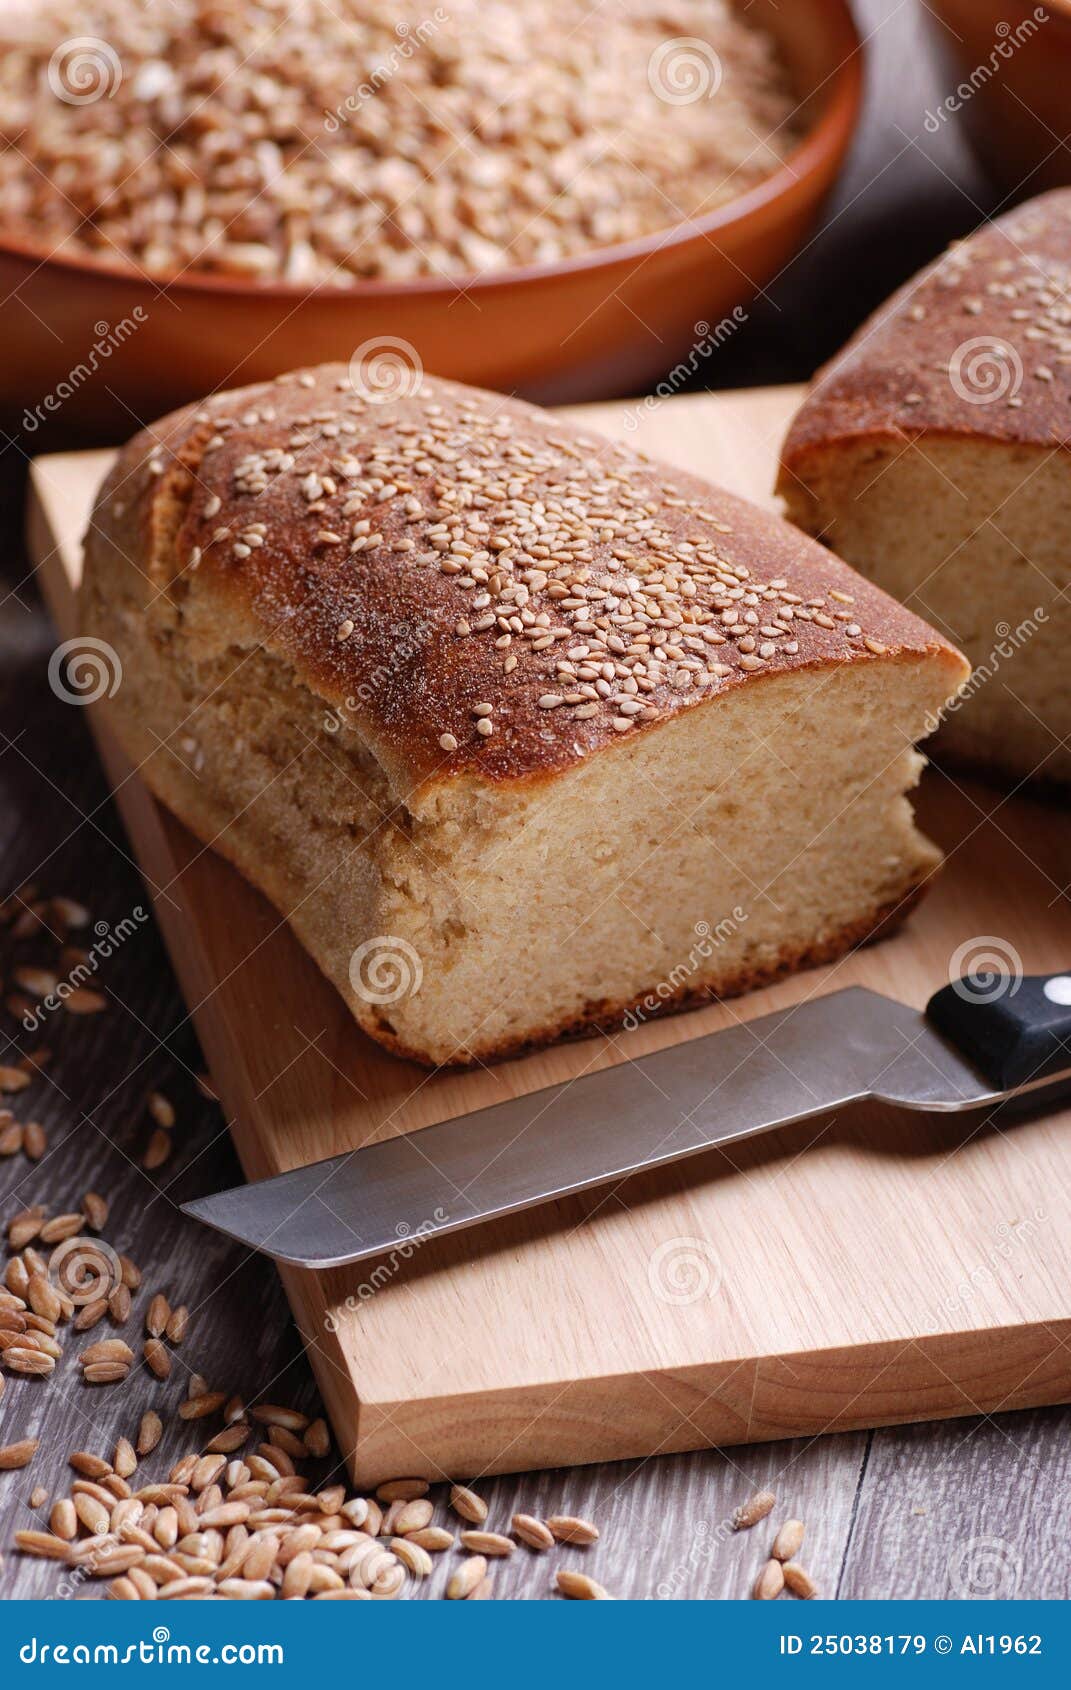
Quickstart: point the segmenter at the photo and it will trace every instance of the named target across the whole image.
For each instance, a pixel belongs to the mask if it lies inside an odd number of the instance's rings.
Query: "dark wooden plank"
[[[220,1115],[196,1090],[199,1055],[153,924],[147,921],[107,962],[100,978],[114,1005],[103,1017],[59,1020],[44,1036],[56,1053],[47,1077],[17,1101],[18,1114],[44,1122],[51,1154],[34,1169],[20,1157],[0,1164],[0,1217],[34,1200],[66,1207],[91,1185],[113,1199],[109,1238],[146,1271],[138,1313],[158,1286],[197,1311],[167,1386],[138,1373],[123,1386],[93,1389],[80,1384],[72,1342],[52,1381],[10,1380],[0,1405],[0,1443],[21,1435],[40,1435],[42,1446],[30,1470],[0,1476],[0,1595],[54,1595],[61,1573],[7,1552],[15,1528],[33,1522],[26,1501],[34,1483],[57,1495],[69,1482],[66,1454],[76,1446],[108,1451],[148,1405],[173,1410],[193,1369],[221,1387],[312,1407],[314,1387],[274,1271],[181,1219],[176,1206],[185,1197],[240,1177]],[[1052,1410],[980,1420],[496,1480],[484,1487],[497,1526],[516,1509],[591,1513],[604,1530],[593,1551],[562,1551],[561,1564],[584,1566],[618,1595],[740,1596],[748,1590],[771,1533],[765,1526],[732,1537],[723,1530],[732,1509],[752,1489],[769,1483],[780,1496],[775,1519],[791,1511],[808,1521],[806,1560],[824,1589],[846,1597],[955,1594],[948,1562],[967,1551],[967,1568],[989,1565],[971,1542],[996,1537],[995,1566],[1012,1565],[1019,1595],[1068,1595],[1064,1537],[1070,1475],[1066,1412]],[[915,7],[888,0],[859,0],[858,12],[870,39],[870,110],[853,157],[818,238],[789,266],[739,336],[719,350],[705,376],[716,385],[803,377],[898,280],[997,203],[949,126],[930,138],[921,119],[940,96]],[[77,712],[52,697],[44,675],[53,640],[19,555],[6,557],[0,623],[0,895],[34,875],[46,891],[74,895],[114,928],[144,897]],[[138,1164],[147,1133],[145,1096],[154,1085],[166,1090],[179,1109],[175,1158],[150,1179]],[[521,1551],[496,1573],[496,1595],[543,1598],[558,1558]],[[0,509],[9,535],[19,532],[23,443],[0,447]],[[151,1469],[155,1474],[192,1445],[188,1427],[172,1424]],[[0,1019],[0,1048],[27,1044],[14,1019]],[[439,1567],[426,1594],[437,1594],[446,1573]]]
[[[599,1524],[601,1540],[590,1549],[563,1548],[539,1554],[523,1548],[495,1569],[495,1595],[506,1598],[549,1596],[558,1566],[587,1571],[617,1597],[639,1599],[730,1599],[747,1597],[768,1554],[778,1524],[790,1517],[806,1521],[808,1562],[830,1592],[849,1536],[853,1501],[866,1443],[866,1433],[810,1441],[802,1440],[652,1460],[497,1479],[479,1488],[491,1508],[490,1520],[506,1530],[512,1513],[519,1510],[541,1516],[574,1512]],[[772,1489],[778,1501],[769,1518],[748,1531],[733,1532],[732,1515],[738,1505],[759,1489]]]
[[[900,1598],[1028,1598],[1067,1600],[1071,1593],[1071,1564],[1067,1551],[1067,1521],[1071,1498],[1071,1412],[1063,1407],[949,1422],[889,1429],[874,1433],[837,1595],[849,1599],[893,1595]]]
[[[196,1312],[167,1385],[141,1370],[122,1386],[83,1386],[74,1356],[86,1341],[68,1334],[64,1359],[47,1382],[9,1376],[0,1406],[0,1444],[25,1435],[42,1439],[34,1465],[24,1472],[0,1474],[0,1590],[6,1596],[54,1593],[57,1569],[7,1555],[14,1529],[35,1523],[26,1502],[35,1483],[59,1495],[73,1479],[66,1457],[76,1447],[109,1454],[119,1433],[131,1433],[145,1407],[173,1410],[193,1369],[254,1395],[269,1389],[291,1400],[315,1400],[311,1380],[276,1274],[181,1218],[176,1205],[195,1190],[240,1177],[219,1107],[203,1099],[194,1081],[201,1062],[153,922],[144,921],[101,967],[97,981],[112,1002],[105,1015],[78,1018],[60,1013],[32,1036],[6,1010],[0,1020],[0,1062],[46,1043],[55,1053],[46,1075],[10,1101],[19,1119],[38,1119],[48,1132],[49,1152],[36,1166],[20,1155],[0,1162],[0,1217],[38,1201],[60,1210],[76,1207],[88,1187],[103,1193],[113,1205],[106,1237],[140,1264],[145,1280],[125,1336],[137,1349],[146,1300],[157,1287]],[[42,612],[9,596],[0,615],[0,640],[6,656],[0,700],[0,853],[4,893],[34,877],[43,891],[77,897],[112,931],[147,899],[112,811],[80,714],[51,695],[45,676],[51,634]],[[155,1086],[171,1097],[178,1113],[173,1159],[151,1176],[139,1164],[150,1127],[144,1100]],[[13,963],[49,960],[56,947],[46,936],[17,944],[0,935],[0,974],[9,983]],[[175,1426],[161,1450],[158,1466],[189,1444],[188,1428]]]

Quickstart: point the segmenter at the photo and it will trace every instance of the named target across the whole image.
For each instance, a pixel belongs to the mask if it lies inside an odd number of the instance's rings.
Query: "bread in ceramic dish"
[[[779,487],[791,519],[930,621],[965,650],[974,670],[971,685],[941,727],[938,745],[953,756],[1019,781],[1071,782],[1071,451],[1071,191],[1057,191],[1026,204],[958,245],[894,296],[817,377],[785,440]]]
[[[353,389],[345,366],[328,366],[190,406],[135,437],[105,478],[86,541],[83,630],[116,647],[124,679],[108,706],[116,732],[153,792],[269,896],[372,1038],[426,1064],[467,1063],[746,989],[843,952],[903,915],[940,858],[916,829],[907,797],[923,762],[913,747],[967,673],[962,658],[930,628],[793,528],[734,497],[525,405],[424,377],[416,391],[382,404]]]

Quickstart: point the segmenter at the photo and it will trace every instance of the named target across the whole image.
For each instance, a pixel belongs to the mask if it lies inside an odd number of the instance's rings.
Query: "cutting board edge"
[[[635,1372],[584,1380],[555,1393],[548,1409],[546,1384],[449,1397],[446,1407],[435,1398],[360,1402],[361,1433],[346,1462],[355,1483],[368,1487],[405,1472],[434,1481],[620,1460],[713,1447],[727,1447],[1046,1406],[1071,1400],[1071,1317],[1059,1322],[1035,1322],[1015,1327],[993,1325],[912,1340],[893,1339],[797,1354],[791,1352],[640,1374],[650,1389],[642,1412],[621,1422],[622,1386],[635,1387]],[[825,1387],[799,1383],[802,1374],[826,1376]],[[518,1460],[515,1445],[523,1427],[529,1454]],[[677,1432],[667,1437],[664,1425],[671,1404]],[[873,1367],[873,1378],[861,1387],[859,1372]]]

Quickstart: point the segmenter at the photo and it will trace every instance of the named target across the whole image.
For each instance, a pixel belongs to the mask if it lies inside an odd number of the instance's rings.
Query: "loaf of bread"
[[[964,649],[974,668],[970,684],[942,726],[938,745],[952,756],[1014,779],[1071,782],[1071,451],[1071,191],[1057,191],[1027,203],[958,245],[894,296],[818,376],[785,441],[779,487],[791,519],[930,621]]]
[[[109,706],[116,732],[153,792],[266,893],[374,1039],[428,1065],[485,1061],[560,1037],[741,991],[842,952],[903,915],[940,857],[916,829],[907,797],[923,761],[913,748],[967,673],[962,657],[927,626],[788,525],[718,490],[522,404],[425,377],[416,391],[381,404],[355,391],[343,365],[294,374],[180,411],[133,439],[105,479],[87,537],[83,629],[116,648],[124,678]]]

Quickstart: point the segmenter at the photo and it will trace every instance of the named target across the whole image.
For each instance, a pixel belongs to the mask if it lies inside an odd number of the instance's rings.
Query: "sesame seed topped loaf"
[[[916,830],[906,798],[922,763],[913,747],[967,674],[962,658],[930,628],[788,525],[715,488],[517,402],[427,378],[382,403],[338,364],[214,398],[143,431],[120,455],[100,492],[85,547],[84,631],[116,648],[123,680],[109,706],[118,735],[154,791],[271,897],[367,1031],[394,1050],[434,1064],[485,1060],[563,1035],[737,991],[842,951],[902,914],[939,857]]]
[[[819,375],[785,438],[779,487],[791,518],[963,646],[975,673],[941,728],[938,745],[953,756],[1014,779],[1071,782],[1071,673],[1066,660],[1071,624],[1071,192],[1062,189],[1027,203],[954,247],[892,297]]]

